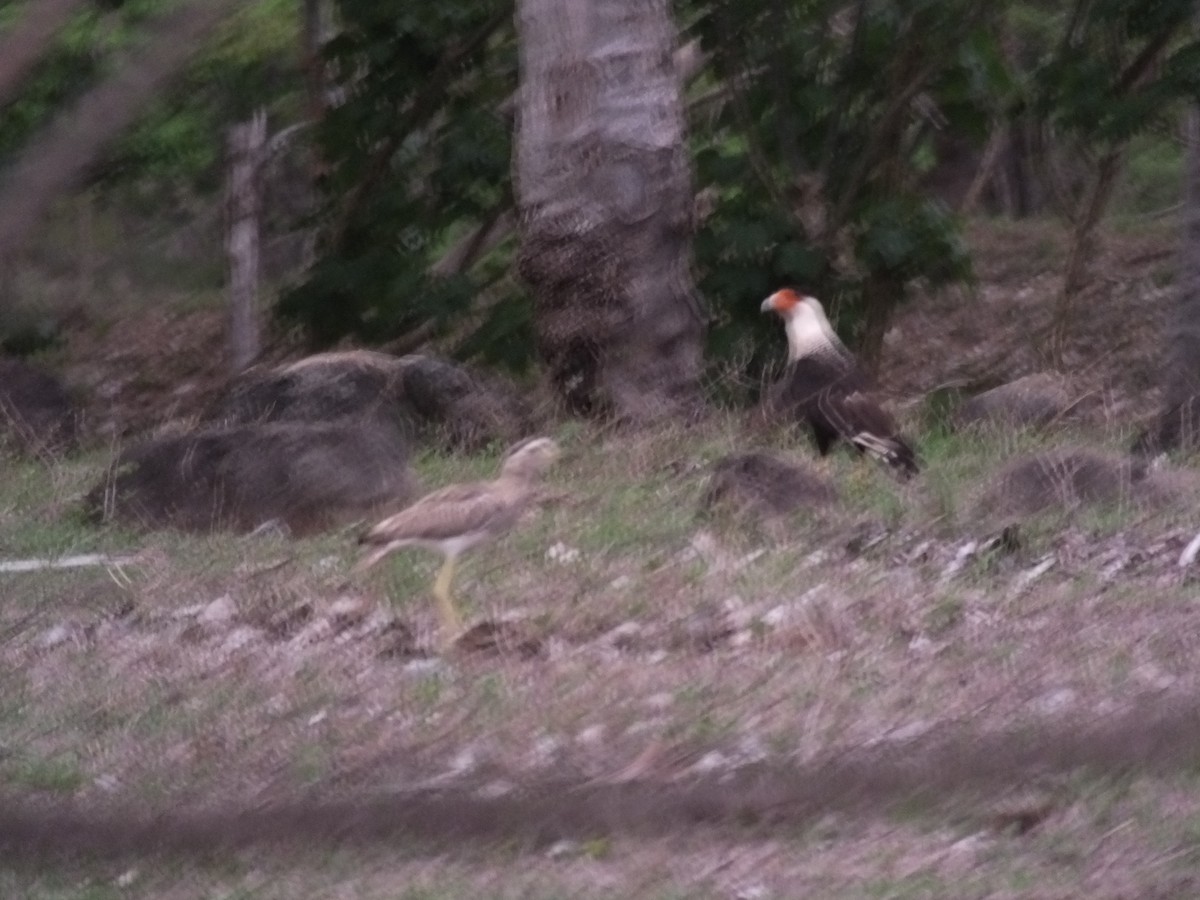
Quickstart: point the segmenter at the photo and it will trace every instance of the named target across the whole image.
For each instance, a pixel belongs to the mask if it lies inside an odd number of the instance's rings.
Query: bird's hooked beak
[[[805,301],[809,298],[790,288],[783,288],[773,293],[764,300],[760,308],[761,312],[774,312],[786,319],[791,317]]]

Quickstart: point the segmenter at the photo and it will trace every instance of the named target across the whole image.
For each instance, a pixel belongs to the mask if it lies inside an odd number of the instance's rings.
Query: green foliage
[[[1177,43],[1177,38],[1190,26],[1194,7],[1190,0],[1144,0],[1117,3],[1109,1],[1088,6],[1069,21],[1058,52],[1030,73],[1034,88],[1034,108],[1041,119],[1097,142],[1122,142],[1160,120],[1173,99],[1200,93],[1200,49],[1195,41]],[[1167,55],[1161,66],[1155,67],[1156,47],[1163,47]]]
[[[339,0],[341,31],[325,52],[345,101],[329,111],[319,130],[319,146],[330,168],[322,186],[323,253],[306,282],[282,298],[280,312],[304,323],[318,344],[352,333],[367,340],[382,341],[430,323],[442,329],[465,316],[482,291],[507,271],[511,245],[478,266],[433,277],[428,270],[457,239],[468,239],[473,224],[489,222],[512,203],[508,185],[512,124],[496,111],[516,88],[516,47],[511,3],[500,0],[418,5],[399,0]],[[511,284],[476,326],[467,330],[464,347],[475,352],[499,346],[498,357],[519,365],[531,352],[528,303]]]
[[[1023,70],[1016,115],[1028,113],[1039,130],[1054,136],[1057,152],[1070,158],[1077,178],[1056,187],[1068,203],[1067,214],[1087,189],[1086,168],[1101,154],[1122,151],[1136,138],[1170,129],[1178,114],[1181,101],[1200,99],[1200,44],[1192,27],[1194,4],[1189,0],[1107,0],[1075,7],[1069,16],[1061,14],[1060,33],[1053,43],[1029,28],[1021,32],[1041,50],[1038,60]]]
[[[104,27],[107,18],[89,4],[68,21],[48,50],[25,78],[20,96],[3,107],[3,113],[0,117],[0,164],[22,146],[31,134],[55,111],[78,96],[102,71],[105,52],[116,40]]]
[[[219,29],[204,52],[200,53],[170,92],[160,97],[109,157],[100,176],[110,185],[137,182],[143,204],[163,204],[181,188],[212,194],[221,187],[224,134],[229,125],[246,118],[256,109],[265,107],[273,124],[297,117],[301,84],[299,68],[299,10],[296,0],[259,0],[243,8]]]
[[[1126,164],[1126,176],[1113,201],[1113,214],[1144,214],[1162,211],[1178,203],[1182,193],[1182,178],[1184,162],[1183,146],[1172,136],[1149,133],[1134,138],[1130,144]]]
[[[262,105],[285,116],[292,114],[298,89],[299,8],[295,0],[258,0],[245,6],[219,29],[179,82],[158,101],[91,174],[92,182],[112,187],[136,182],[145,202],[162,205],[182,187],[211,192],[220,186],[224,128]],[[19,149],[40,128],[121,63],[121,56],[145,39],[148,22],[170,13],[180,0],[126,0],[113,9],[86,3],[59,33],[44,56],[24,80],[18,97],[6,106],[0,120],[0,164]]]
[[[698,187],[712,195],[713,209],[695,236],[697,271],[712,314],[709,351],[715,362],[757,376],[783,352],[776,325],[758,312],[759,299],[780,284],[796,284],[824,297],[844,333],[878,340],[887,317],[915,282],[935,286],[970,278],[970,262],[953,213],[921,192],[921,179],[938,163],[937,135],[967,136],[981,144],[1000,117],[1037,112],[1067,130],[1088,127],[1091,138],[1115,140],[1146,127],[1163,113],[1165,99],[1195,81],[1189,45],[1174,46],[1151,88],[1119,97],[1113,92],[1132,57],[1182,21],[1182,0],[1086,4],[1069,11],[1031,3],[977,4],[968,0],[840,3],[825,0],[790,6],[764,0],[681,0],[677,10],[687,37],[700,37],[709,62],[693,91],[692,143]],[[340,0],[342,30],[326,54],[346,102],[329,112],[318,137],[330,171],[324,185],[322,257],[306,282],[283,299],[282,311],[306,326],[319,345],[349,334],[379,342],[427,327],[456,336],[458,353],[520,366],[532,352],[531,304],[511,277],[512,241],[452,273],[431,277],[430,268],[453,243],[509,206],[510,122],[497,111],[516,88],[515,41],[508,2],[472,0],[449,7]]]
[[[777,333],[768,343],[758,301],[775,286],[797,284],[825,299],[846,331],[867,326],[867,315],[889,315],[889,307],[867,307],[866,284],[884,279],[897,284],[896,297],[917,278],[937,285],[969,276],[969,260],[949,212],[917,191],[918,178],[930,166],[934,126],[985,134],[989,99],[1007,87],[1007,73],[986,16],[970,3],[861,3],[848,12],[841,3],[820,2],[787,9],[767,0],[690,4],[684,12],[711,57],[715,79],[728,96],[694,125],[697,176],[702,186],[716,188],[716,207],[697,235],[696,252],[702,288],[716,316],[709,351],[749,359],[753,371],[768,361],[751,347],[771,346],[782,352]]]

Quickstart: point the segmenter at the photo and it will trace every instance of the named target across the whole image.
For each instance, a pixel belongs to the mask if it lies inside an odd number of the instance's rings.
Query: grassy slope
[[[979,731],[1095,716],[1192,685],[1195,585],[1172,575],[1174,548],[1104,584],[1086,548],[1124,542],[1152,548],[1188,523],[1186,513],[1109,508],[1026,523],[1027,544],[1014,558],[972,563],[954,578],[941,575],[962,541],[993,528],[975,504],[980,485],[1007,455],[1048,443],[1114,441],[1106,435],[1019,436],[1003,441],[926,436],[927,477],[906,487],[845,455],[819,464],[844,487],[840,507],[757,529],[729,517],[696,518],[704,464],[743,444],[741,424],[725,418],[694,432],[605,438],[564,430],[569,454],[549,485],[546,509],[509,538],[468,558],[457,585],[460,602],[475,616],[517,615],[546,645],[544,659],[476,654],[440,662],[395,652],[396,633],[383,627],[393,613],[425,635],[435,624],[426,591],[438,561],[414,551],[360,580],[349,577],[354,546],[349,531],[294,543],[273,535],[196,537],[95,531],[73,521],[74,502],[105,465],[101,455],[47,469],[18,463],[0,487],[0,544],[4,557],[137,549],[142,559],[121,569],[1,575],[0,634],[0,787],[25,795],[209,806],[292,796],[299,789],[369,792],[437,782],[492,790],[545,772],[610,777],[641,757],[644,777],[663,778],[766,759],[804,762],[834,751],[965,722]],[[1050,819],[1024,838],[988,826],[988,807],[888,809],[881,818],[828,816],[809,828],[747,843],[704,832],[666,841],[615,840],[522,859],[485,849],[434,858],[344,850],[294,860],[246,854],[214,868],[152,864],[45,872],[0,870],[2,894],[39,897],[346,896],[735,896],[739,890],[836,896],[1075,896],[1081,878],[1101,897],[1175,884],[1193,863],[1199,800],[1189,774],[1055,782]],[[426,457],[419,468],[430,486],[492,472],[496,460]],[[1053,551],[1058,564],[1026,590],[1020,575]],[[734,633],[707,650],[698,637],[730,622]],[[845,546],[865,534],[883,538],[858,554]],[[563,561],[547,553],[558,542],[579,554]]]

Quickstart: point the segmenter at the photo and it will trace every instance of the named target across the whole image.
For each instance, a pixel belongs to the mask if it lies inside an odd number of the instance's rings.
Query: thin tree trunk
[[[1050,357],[1057,366],[1062,364],[1066,340],[1074,317],[1076,300],[1087,285],[1090,265],[1096,251],[1096,229],[1107,207],[1119,173],[1124,145],[1109,151],[1100,161],[1090,189],[1076,208],[1063,286],[1056,301],[1050,336]]]
[[[692,411],[698,399],[703,321],[690,269],[690,242],[693,196],[684,132],[679,73],[671,61],[677,34],[666,0],[594,0],[588,3],[563,3],[559,0],[517,0],[521,72],[514,172],[520,216],[519,271],[532,290],[539,347],[563,396],[576,412],[610,411],[623,419],[642,422]]]
[[[82,308],[90,303],[94,291],[96,262],[94,226],[94,207],[95,197],[93,189],[84,189],[76,199],[76,244],[77,258],[76,301]]]
[[[864,317],[856,349],[861,364],[872,376],[877,375],[882,358],[884,340],[895,310],[905,297],[904,282],[883,274],[876,274],[869,277],[863,287]]]
[[[1180,448],[1193,451],[1200,447],[1200,107],[1194,105],[1187,114],[1186,139],[1187,143],[1182,237],[1179,256],[1179,277],[1175,303],[1174,332],[1168,357],[1163,360],[1166,376],[1165,407],[1156,427],[1139,439],[1136,449],[1156,453]]]
[[[232,127],[228,137],[229,171],[227,190],[227,248],[231,318],[230,325],[231,370],[236,374],[254,362],[261,350],[258,296],[260,261],[261,210],[262,204],[260,174],[265,155],[266,135],[266,113],[260,109],[249,121]]]
[[[318,123],[323,119],[327,106],[327,87],[324,61],[322,57],[322,49],[327,29],[324,4],[323,0],[303,0],[303,26],[301,34],[301,64],[305,79],[306,114],[309,122]],[[326,173],[327,166],[314,140],[310,149],[310,175],[314,182]]]
[[[1007,140],[1007,127],[1002,121],[995,121],[983,152],[981,161],[974,177],[963,197],[959,209],[960,216],[970,216],[974,214],[985,189],[994,177],[1000,157],[1000,153]]]

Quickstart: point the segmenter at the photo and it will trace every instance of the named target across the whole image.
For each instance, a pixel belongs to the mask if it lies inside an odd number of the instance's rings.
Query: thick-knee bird
[[[493,481],[453,484],[424,496],[408,507],[376,524],[360,537],[359,543],[374,546],[356,567],[357,573],[367,569],[397,549],[416,546],[439,551],[445,558],[433,587],[445,640],[450,643],[462,630],[462,621],[451,598],[450,589],[458,556],[474,546],[497,537],[511,528],[526,509],[540,477],[560,455],[560,449],[552,439],[531,438],[513,446],[504,457],[498,477]]]

